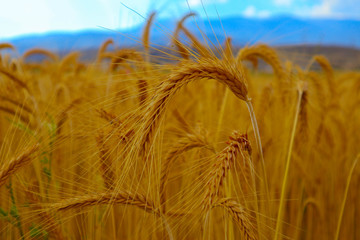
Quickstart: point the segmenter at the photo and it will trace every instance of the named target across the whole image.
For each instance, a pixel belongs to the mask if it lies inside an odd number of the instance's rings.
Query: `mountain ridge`
[[[303,19],[287,16],[277,16],[277,17],[257,19],[253,18],[237,17],[229,17],[221,19],[210,19],[211,26],[206,19],[196,18],[196,23],[193,18],[186,21],[185,26],[196,36],[204,41],[212,42],[215,45],[222,44],[225,39],[224,29],[227,36],[232,37],[232,42],[234,46],[241,46],[249,44],[264,43],[274,46],[299,45],[340,46],[360,49],[360,20],[352,20],[316,19]],[[67,32],[61,31],[44,34],[40,34],[26,35],[3,40],[11,43],[16,46],[19,55],[31,48],[42,48],[57,52],[67,52],[77,50],[93,49],[98,47],[107,39],[112,37],[118,46],[129,47],[138,46],[141,41],[141,37],[143,24],[130,29],[121,31],[117,30],[95,29]],[[171,46],[171,35],[175,28],[176,24],[175,20],[159,19],[151,29],[151,43],[156,45],[167,46]],[[181,39],[187,39],[182,35],[180,35]],[[202,36],[208,36],[205,41]],[[202,33],[198,30],[201,29]]]

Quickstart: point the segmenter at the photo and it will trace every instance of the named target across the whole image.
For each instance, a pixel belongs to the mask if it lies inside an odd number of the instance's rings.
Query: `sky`
[[[12,37],[19,35],[37,33],[43,33],[51,31],[72,31],[86,29],[125,29],[142,23],[151,11],[157,10],[158,14],[158,18],[172,18],[179,19],[190,10],[196,12],[201,16],[205,17],[207,14],[210,18],[219,16],[222,18],[229,16],[239,15],[247,17],[264,18],[280,15],[291,15],[303,18],[317,18],[360,19],[360,0],[201,0],[105,0],[4,0],[0,0],[6,2],[1,4],[0,15],[0,39]]]

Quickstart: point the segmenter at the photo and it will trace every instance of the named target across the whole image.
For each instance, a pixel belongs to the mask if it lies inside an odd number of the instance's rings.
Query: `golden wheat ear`
[[[38,150],[40,146],[39,144],[36,144],[24,150],[24,152],[16,157],[12,158],[8,163],[4,164],[0,170],[0,187],[5,184],[8,179],[16,172],[23,167],[29,164],[34,158],[34,153]]]

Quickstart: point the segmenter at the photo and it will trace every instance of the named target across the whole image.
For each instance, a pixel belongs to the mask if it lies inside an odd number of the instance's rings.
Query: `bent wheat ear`
[[[221,207],[225,209],[237,224],[243,235],[244,239],[249,240],[254,240],[258,239],[256,236],[254,227],[250,220],[241,204],[240,204],[233,200],[225,198],[221,198],[223,199],[218,199],[213,205],[213,207]]]
[[[182,58],[187,59],[189,59],[190,52],[189,51],[185,45],[178,39],[180,30],[182,29],[183,23],[184,21],[190,17],[196,16],[196,14],[194,13],[187,13],[177,24],[176,29],[173,36],[173,40],[174,44],[178,49],[178,51],[182,57]]]
[[[328,86],[332,97],[336,96],[335,95],[336,89],[335,87],[336,85],[334,81],[334,71],[330,63],[326,57],[322,55],[315,55],[312,60],[313,61],[315,61],[320,65],[324,72],[327,80],[328,82]]]
[[[5,49],[10,49],[15,50],[15,48],[12,44],[8,43],[1,43],[0,46],[0,50]]]
[[[322,55],[316,55],[312,58],[311,63],[312,63],[316,61],[321,67],[325,73],[328,79],[332,79],[334,74],[333,69],[330,63],[326,57]],[[308,66],[311,67],[311,65]]]
[[[0,171],[0,187],[4,184],[5,184],[8,178],[14,173],[24,166],[30,163],[33,158],[31,155],[39,149],[39,144],[36,144],[31,147],[27,149],[20,155],[12,159],[6,164],[4,165]]]
[[[156,12],[152,12],[149,17],[146,24],[145,29],[143,33],[143,34],[142,38],[145,51],[145,53],[148,57],[150,45],[150,28],[153,22],[154,18],[156,14]]]
[[[54,53],[50,51],[44,49],[34,48],[29,50],[23,54],[22,61],[25,62],[27,58],[31,56],[32,55],[37,55],[35,54],[42,55],[43,55],[49,58],[53,61],[56,62],[58,60],[58,56]]]
[[[144,195],[139,193],[134,193],[127,191],[117,191],[115,192],[111,192],[80,196],[81,197],[76,197],[68,199],[62,202],[50,204],[49,208],[58,211],[63,211],[67,210],[80,208],[100,205],[105,204],[118,204],[131,205],[136,206],[149,212],[159,215],[160,213],[159,209],[155,207],[154,203]]]
[[[109,45],[112,44],[114,45],[114,43],[113,39],[109,38],[111,39],[107,39],[101,46],[98,51],[97,59],[96,62],[99,63],[100,63],[100,62],[106,55],[106,50]]]
[[[142,128],[143,131],[140,142],[140,148],[145,151],[146,145],[152,141],[153,135],[158,126],[158,124],[169,101],[174,94],[182,87],[188,83],[196,80],[207,79],[214,79],[228,86],[231,91],[240,99],[244,101],[248,100],[247,96],[248,92],[241,66],[237,67],[231,67],[223,61],[218,59],[201,59],[201,61],[195,62],[186,61],[174,72],[169,77],[169,78],[160,84],[157,89],[159,89],[145,110],[144,117],[144,122]]]
[[[259,45],[250,47],[245,47],[240,50],[237,56],[237,61],[241,61],[246,60],[250,61],[257,66],[257,62],[254,60],[254,56],[262,59],[267,63],[272,66],[273,70],[276,75],[278,79],[283,79],[285,74],[280,60],[275,50],[268,46],[261,44],[263,45]]]
[[[76,52],[72,52],[66,55],[62,60],[59,67],[59,72],[62,72],[68,70],[68,68],[72,65],[73,65],[74,69],[77,64],[77,62],[81,54],[80,52],[74,51]]]

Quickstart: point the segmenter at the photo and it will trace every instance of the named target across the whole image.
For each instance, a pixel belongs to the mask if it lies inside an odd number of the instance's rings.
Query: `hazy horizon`
[[[360,20],[360,7],[355,0],[320,0],[316,1],[304,0],[272,0],[268,1],[262,0],[247,1],[227,0],[176,0],[172,1],[166,0],[161,1],[146,0],[125,0],[121,1],[111,0],[74,1],[66,0],[60,2],[41,0],[34,0],[30,2],[23,0],[16,0],[7,2],[0,15],[0,27],[2,31],[0,35],[0,39],[9,39],[24,35],[39,34],[45,34],[51,32],[70,32],[88,30],[99,30],[103,29],[116,30],[125,30],[142,24],[151,11],[158,11],[157,20],[170,19],[178,20],[185,14],[190,11],[198,13],[199,17],[204,18],[208,17],[212,19],[221,17],[221,19],[233,16],[238,16],[252,18],[269,18],[279,16],[289,16],[302,19],[333,19]]]

